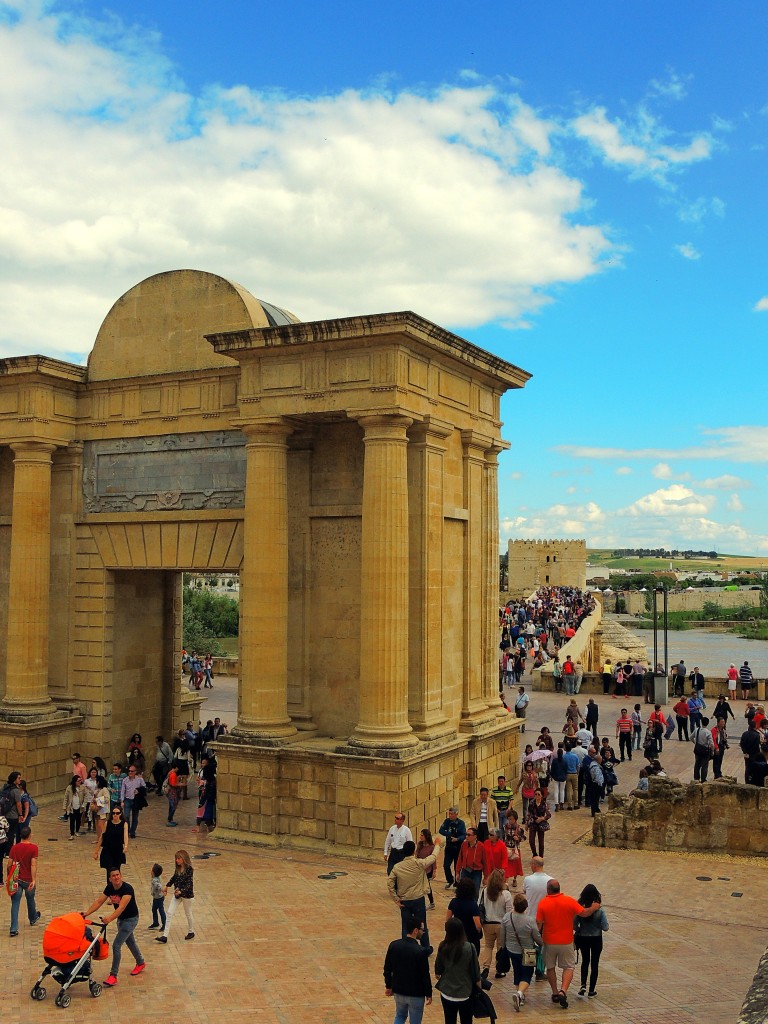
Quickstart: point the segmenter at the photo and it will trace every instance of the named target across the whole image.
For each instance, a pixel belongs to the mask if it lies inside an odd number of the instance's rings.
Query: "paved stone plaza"
[[[49,982],[47,1001],[34,1004],[27,994],[42,966],[42,925],[53,916],[86,907],[103,885],[103,873],[91,859],[90,837],[66,843],[66,823],[55,820],[58,804],[43,808],[34,835],[40,845],[39,898],[41,926],[30,929],[22,912],[19,938],[8,938],[8,897],[0,897],[0,957],[4,966],[4,1019],[10,1024],[33,1021],[82,1020],[124,1024],[127,1020],[161,1019],[168,1024],[208,1024],[213,1018],[233,1024],[391,1024],[394,1004],[383,996],[382,965],[387,943],[399,935],[399,914],[386,895],[384,863],[360,863],[344,857],[307,855],[230,846],[191,833],[196,802],[180,804],[175,831],[164,827],[166,803],[153,796],[139,823],[139,837],[129,848],[125,878],[136,886],[141,915],[137,936],[148,965],[141,977],[131,978],[132,957],[125,949],[118,987],[93,1000],[84,985],[72,987],[72,1005],[64,1012],[53,1005],[57,987]],[[733,1024],[768,939],[768,927],[756,902],[768,877],[768,865],[738,859],[601,850],[577,842],[591,830],[588,813],[555,814],[547,838],[546,867],[573,896],[589,881],[601,888],[609,921],[596,1000],[578,999],[574,985],[568,1011],[552,1006],[546,982],[535,985],[520,1017],[538,1021],[566,1019],[583,1024]],[[149,872],[156,859],[169,875],[175,849],[184,847],[193,855],[211,851],[220,856],[195,862],[196,939],[184,942],[185,922],[177,920],[166,947],[155,942],[150,923]],[[558,726],[564,698],[537,694],[533,697],[525,738],[535,738],[538,725]],[[219,713],[233,725],[235,690],[233,682],[218,678],[202,719]],[[692,750],[671,740],[661,761],[682,778],[691,778]],[[511,978],[495,983],[491,994],[502,1022],[512,1019]],[[438,943],[448,895],[437,881],[435,910],[429,914],[433,945]],[[642,762],[621,766],[620,791],[631,788]],[[620,701],[598,698],[605,725],[615,719]],[[443,1022],[439,1001],[426,1011],[425,1022]],[[741,759],[731,750],[725,771],[734,775]],[[96,978],[107,977],[109,960],[95,965]],[[330,871],[347,872],[331,881],[317,877]],[[741,732],[741,703],[737,707],[737,732]]]

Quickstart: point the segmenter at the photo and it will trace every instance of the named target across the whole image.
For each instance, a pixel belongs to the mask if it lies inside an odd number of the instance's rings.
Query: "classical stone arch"
[[[239,571],[241,608],[239,720],[235,732],[219,742],[221,827],[234,836],[372,850],[397,805],[435,825],[447,802],[466,801],[479,783],[516,764],[517,725],[498,702],[496,632],[498,553],[497,457],[502,448],[498,402],[506,389],[523,386],[528,374],[408,311],[306,323],[216,275],[187,270],[155,275],[126,292],[105,318],[86,368],[36,356],[5,360],[0,367],[0,568],[7,567],[0,609],[0,732],[7,768],[21,761],[39,793],[58,789],[71,744],[103,753],[118,749],[130,731],[170,731],[195,708],[179,686],[180,577],[183,570]]]

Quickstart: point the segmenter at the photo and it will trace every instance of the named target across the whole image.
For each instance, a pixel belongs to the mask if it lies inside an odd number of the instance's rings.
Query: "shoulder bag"
[[[537,951],[536,947],[532,947],[528,948],[524,947],[519,937],[512,914],[510,917],[510,922],[518,942],[522,950],[522,965],[526,967],[536,967],[537,961]]]

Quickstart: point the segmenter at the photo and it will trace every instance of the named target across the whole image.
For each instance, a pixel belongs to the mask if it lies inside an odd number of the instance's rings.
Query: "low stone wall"
[[[761,959],[755,976],[745,999],[737,1024],[764,1024],[768,1018],[768,952],[766,952]]]
[[[668,851],[720,851],[737,855],[768,855],[768,789],[741,784],[725,779],[703,784],[692,782],[685,785],[675,779],[651,777],[648,794],[609,798],[608,809],[593,819],[593,841],[596,846],[624,849],[638,849]]]

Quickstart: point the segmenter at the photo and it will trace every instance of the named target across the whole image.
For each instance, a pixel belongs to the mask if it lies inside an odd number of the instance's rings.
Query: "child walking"
[[[164,896],[169,888],[174,887],[174,896],[167,909],[167,917],[162,935],[156,938],[157,942],[167,943],[169,933],[173,918],[180,903],[183,903],[189,932],[185,935],[185,940],[190,940],[195,937],[194,924],[192,914],[192,902],[194,898],[193,883],[193,869],[190,856],[186,850],[178,850],[175,855],[175,870],[163,891]]]
[[[165,928],[166,922],[166,913],[164,903],[164,888],[161,881],[162,870],[162,866],[156,863],[152,866],[151,873],[152,922],[149,928],[151,930],[160,927]]]

